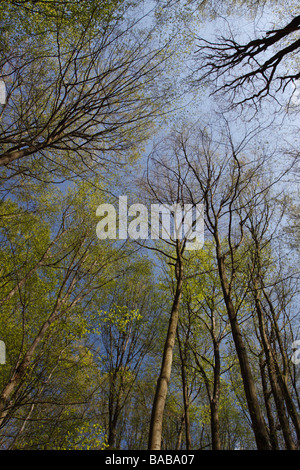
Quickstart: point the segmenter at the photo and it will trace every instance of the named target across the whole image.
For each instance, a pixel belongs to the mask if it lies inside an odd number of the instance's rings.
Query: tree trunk
[[[157,383],[151,417],[149,434],[148,449],[151,450],[160,450],[161,448],[163,417],[169,382],[171,374],[173,355],[173,351],[175,342],[178,323],[179,307],[182,293],[183,273],[183,267],[182,256],[180,250],[180,242],[177,240],[177,259],[175,268],[176,282],[176,289],[173,303],[171,311],[168,330],[163,355],[161,369]]]
[[[286,404],[287,411],[292,421],[296,431],[298,441],[298,445],[300,445],[300,421],[298,413],[294,402],[287,384],[287,380],[286,376],[281,372],[275,356],[272,354],[274,362],[275,369],[281,391]],[[272,327],[275,333],[281,354],[285,374],[287,374],[288,366],[288,360],[284,346],[282,343],[282,340],[279,327],[277,321],[273,304],[267,293],[263,287],[263,292],[266,299],[268,303],[272,316]]]
[[[116,397],[112,395],[109,400],[109,410],[108,443],[108,450],[115,449],[115,445],[117,434],[117,426],[118,420],[120,413],[120,401],[118,396],[116,399]],[[114,407],[114,402],[115,398],[116,400],[115,406]]]
[[[25,375],[26,371],[30,364],[33,356],[37,348],[43,339],[47,331],[52,323],[56,317],[56,312],[54,311],[49,318],[43,325],[38,334],[34,340],[32,344],[21,360],[16,364],[15,369],[9,381],[4,388],[1,394],[0,399],[0,427],[2,426],[9,412],[10,405],[9,404],[10,399],[15,391],[20,385]]]
[[[181,363],[181,368],[182,390],[183,394],[184,414],[185,431],[186,441],[186,450],[191,450],[192,446],[191,439],[190,428],[189,405],[188,388],[186,376],[186,356],[185,349],[183,352],[181,343],[180,336],[177,329],[177,338],[179,346],[179,350]]]
[[[219,345],[215,337],[213,341],[214,343],[214,359],[215,363],[214,368],[214,374],[213,395],[210,401],[211,417],[211,424],[212,446],[212,450],[221,450],[220,436],[219,417],[219,405],[220,385],[220,381],[221,365],[220,358]]]
[[[182,437],[183,431],[183,427],[185,419],[185,416],[184,413],[181,419],[180,425],[177,438],[176,446],[176,450],[180,450],[181,449]]]
[[[219,405],[220,383],[220,365],[219,346],[218,342],[214,339],[214,354],[215,360],[214,373],[213,386],[211,386],[211,382],[206,373],[198,358],[197,354],[193,351],[197,365],[201,374],[203,378],[204,382],[206,388],[210,406],[210,421],[212,444],[212,450],[221,450],[220,436],[219,421]]]
[[[275,371],[275,367],[271,350],[270,344],[268,340],[266,332],[265,327],[264,317],[260,302],[259,296],[257,288],[255,290],[255,299],[256,309],[258,317],[259,327],[262,343],[265,355],[271,388],[275,403],[278,417],[284,438],[285,444],[287,450],[295,450],[296,448],[292,438],[287,417],[286,416],[284,405],[284,401],[281,392],[277,379]]]
[[[279,450],[279,446],[278,442],[276,429],[271,406],[270,399],[271,393],[268,391],[266,374],[265,369],[266,364],[261,355],[260,356],[259,361],[263,391],[264,399],[266,410],[269,425],[269,429],[270,441],[272,450]]]
[[[244,388],[248,407],[252,424],[258,450],[270,450],[270,445],[266,425],[260,408],[255,385],[250,366],[246,349],[235,311],[230,292],[227,277],[224,258],[221,252],[221,247],[217,235],[216,238],[216,244],[218,268],[224,299],[231,327],[232,334],[239,362]]]

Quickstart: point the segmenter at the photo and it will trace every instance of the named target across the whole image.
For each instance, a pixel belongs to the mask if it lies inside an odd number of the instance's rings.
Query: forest
[[[0,450],[103,451],[300,450],[300,361],[299,268],[300,228],[299,224],[300,8],[298,0],[5,0],[0,5]]]

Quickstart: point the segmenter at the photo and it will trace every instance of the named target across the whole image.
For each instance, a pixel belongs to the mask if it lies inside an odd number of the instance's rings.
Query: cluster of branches
[[[132,19],[132,13],[127,2],[110,2],[111,16],[105,16],[107,5],[96,3],[90,14],[89,21],[76,25],[69,19],[69,23],[46,24],[42,37],[40,32],[35,35],[24,30],[24,39],[20,40],[12,31],[8,42],[4,37],[2,43],[1,75],[7,87],[7,100],[1,111],[0,146],[1,150],[0,165],[10,169],[15,162],[25,174],[32,172],[38,177],[54,171],[65,177],[91,170],[101,165],[105,168],[109,161],[111,165],[126,162],[148,135],[161,108],[161,100],[168,101],[170,85],[157,82],[167,58],[171,55],[170,42],[166,41],[162,46],[155,43],[153,27],[146,29],[139,25],[143,17]],[[55,25],[55,31],[50,31]]]
[[[300,40],[294,37],[300,28],[300,15],[293,18],[290,22],[281,28],[268,31],[263,37],[252,40],[245,44],[238,43],[234,37],[229,38],[221,37],[218,42],[212,42],[202,39],[197,52],[197,56],[201,64],[197,71],[201,74],[200,80],[211,78],[218,81],[224,77],[224,83],[217,85],[217,92],[230,92],[235,105],[250,102],[258,102],[263,98],[269,95],[276,97],[276,93],[281,90],[285,91],[288,84],[300,78],[299,71],[291,73],[280,69],[286,59],[298,52],[300,45]],[[273,90],[272,85],[279,81],[277,88]],[[287,45],[281,45],[284,41],[288,41]],[[271,49],[276,45],[276,51]]]

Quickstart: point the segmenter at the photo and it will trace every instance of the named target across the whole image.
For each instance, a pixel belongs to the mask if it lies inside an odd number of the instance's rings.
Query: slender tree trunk
[[[212,450],[221,450],[220,436],[219,417],[219,405],[220,383],[220,364],[219,347],[218,342],[214,340],[214,350],[215,360],[214,373],[213,386],[198,358],[197,354],[193,351],[197,365],[202,376],[206,389],[209,401],[210,407],[210,422],[211,432],[212,446]]]
[[[184,413],[181,419],[180,425],[177,438],[176,446],[176,450],[180,450],[182,441],[183,429],[183,427],[185,419],[185,416]]]
[[[191,451],[192,446],[190,428],[189,406],[188,387],[186,376],[186,354],[184,350],[183,352],[180,336],[177,330],[177,336],[179,347],[180,356],[181,362],[181,367],[182,389],[183,393],[184,415],[185,430],[186,442],[186,449]]]
[[[107,444],[108,444],[108,450],[115,449],[115,445],[117,433],[116,430],[117,420],[112,420],[109,424],[109,432]]]
[[[219,403],[214,399],[212,399],[210,403],[211,417],[211,421],[210,419],[211,425],[212,446],[212,450],[221,450],[220,436],[219,429]]]
[[[221,252],[221,246],[217,236],[216,237],[216,242],[218,269],[225,303],[227,310],[234,342],[239,362],[244,388],[248,407],[252,424],[258,450],[270,450],[270,445],[266,426],[260,407],[258,399],[254,380],[252,374],[244,341],[240,329],[235,310],[234,305],[232,301],[228,283],[225,265],[224,258]]]
[[[41,342],[50,326],[57,316],[55,311],[43,325],[38,334],[34,340],[32,344],[22,359],[16,364],[15,369],[9,381],[4,388],[1,394],[0,399],[0,427],[2,426],[9,412],[10,407],[9,402],[11,397],[15,391],[20,385],[23,379],[27,369],[32,361],[32,358],[38,346]]]
[[[287,410],[296,431],[298,443],[298,446],[300,446],[300,423],[299,416],[297,412],[296,407],[286,382],[282,376],[281,371],[280,373],[279,367],[276,361],[275,362],[275,367],[279,382],[283,398],[285,402]]]
[[[190,428],[189,404],[189,402],[188,391],[186,382],[185,371],[183,371],[184,376],[183,391],[184,406],[185,420],[185,428],[186,446],[186,450],[191,450],[192,446]]]
[[[214,358],[215,362],[214,369],[214,374],[213,395],[210,401],[211,417],[211,424],[212,446],[212,450],[221,450],[220,434],[219,413],[219,405],[220,385],[220,381],[221,365],[220,358],[219,345],[215,338],[214,341]]]
[[[277,411],[278,418],[280,423],[285,442],[286,448],[288,450],[295,450],[296,448],[292,438],[287,417],[285,411],[284,402],[279,385],[277,380],[273,358],[271,351],[271,349],[266,332],[263,312],[261,306],[258,291],[256,287],[255,292],[255,299],[256,309],[258,317],[259,327],[262,343],[266,359],[266,362],[268,370],[270,383]]]
[[[266,410],[269,425],[269,429],[270,441],[272,450],[279,450],[279,446],[278,442],[276,429],[272,411],[270,400],[271,394],[268,389],[265,369],[266,363],[263,359],[261,355],[260,356],[259,361],[261,376],[263,391],[264,399]]]
[[[176,282],[176,289],[170,316],[168,330],[163,355],[160,374],[157,383],[155,395],[152,410],[150,425],[148,447],[149,450],[160,450],[161,446],[163,419],[164,409],[168,390],[168,386],[171,374],[173,355],[173,351],[175,342],[178,323],[179,309],[182,294],[183,272],[183,262],[180,250],[180,243],[177,239],[177,259],[175,268]]]
[[[282,392],[283,398],[285,400],[287,411],[292,421],[295,428],[299,446],[300,444],[300,419],[293,399],[289,390],[287,382],[288,360],[286,355],[286,351],[283,345],[279,327],[277,321],[273,304],[267,293],[265,289],[263,289],[264,295],[269,305],[272,316],[272,327],[275,333],[281,354],[285,375],[281,372],[275,356],[276,355],[272,354],[273,357],[275,370],[277,375],[279,384]]]

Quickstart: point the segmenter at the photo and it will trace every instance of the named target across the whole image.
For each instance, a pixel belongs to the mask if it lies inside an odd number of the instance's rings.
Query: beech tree
[[[255,437],[259,449],[270,449],[268,432],[260,404],[248,354],[240,325],[238,314],[241,303],[240,297],[236,297],[234,288],[241,261],[244,253],[243,242],[245,235],[247,215],[242,207],[251,208],[251,202],[255,198],[247,199],[247,190],[249,186],[261,172],[266,160],[265,154],[256,158],[256,162],[249,163],[240,156],[243,146],[237,147],[233,144],[230,134],[227,134],[228,143],[223,146],[214,143],[205,130],[199,130],[196,138],[191,129],[184,132],[175,132],[173,152],[176,160],[182,159],[181,169],[187,168],[185,175],[185,184],[194,201],[198,198],[203,199],[205,205],[206,225],[208,231],[214,241],[216,259],[222,291],[242,376],[247,403]],[[193,186],[187,175],[188,171],[194,178]],[[262,194],[264,190],[259,187],[258,194]],[[222,157],[217,156],[220,149]],[[223,240],[226,234],[227,241]]]
[[[143,17],[131,2],[70,2],[70,12],[64,2],[9,2],[7,13],[2,6],[2,23],[7,35],[2,40],[1,74],[7,89],[7,100],[1,111],[0,143],[1,147],[0,165],[6,168],[5,176],[22,171],[37,177],[51,180],[53,171],[59,178],[65,178],[99,169],[99,163],[105,170],[109,162],[113,164],[123,163],[134,157],[140,145],[147,137],[160,110],[162,97],[166,109],[171,84],[158,80],[163,74],[164,64],[172,52],[171,46],[172,38],[161,45],[155,37],[155,31],[149,19],[150,27],[144,28]],[[24,36],[20,37],[7,23],[9,14],[19,26]],[[37,18],[36,31],[27,24],[31,16]],[[11,165],[17,161],[17,167]],[[22,21],[27,14],[27,21]]]
[[[64,334],[64,323],[74,322],[74,328],[84,329],[86,321],[84,314],[87,305],[92,305],[94,296],[119,273],[110,273],[111,265],[121,257],[106,246],[104,252],[95,239],[90,217],[96,202],[87,191],[87,187],[83,185],[76,193],[70,191],[64,200],[56,194],[60,215],[60,221],[56,220],[56,229],[52,233],[48,223],[59,213],[51,208],[49,214],[42,216],[26,213],[24,206],[8,201],[2,204],[2,217],[3,223],[1,239],[2,256],[5,261],[2,267],[1,284],[1,302],[2,308],[1,327],[2,335],[8,343],[8,362],[5,367],[7,373],[2,376],[1,407],[1,426],[5,424],[23,402],[30,375],[38,365],[37,359],[51,339],[56,329],[55,325],[60,324]],[[47,197],[55,195],[50,192],[36,204],[37,213],[48,207]],[[83,312],[82,318],[79,311]]]
[[[186,244],[179,239],[171,240],[167,242],[166,247],[158,247],[157,250],[167,258],[173,267],[175,284],[174,285],[172,295],[172,302],[167,333],[162,356],[160,373],[158,379],[152,408],[149,435],[148,450],[159,450],[161,447],[164,411],[167,397],[168,387],[171,375],[173,356],[173,352],[176,338],[179,314],[179,310],[182,294],[184,274],[184,264],[183,255]],[[155,191],[155,200],[160,202],[160,195]]]
[[[161,307],[158,302],[157,291],[152,279],[153,273],[148,263],[137,258],[135,262],[131,261],[125,277],[125,273],[118,278],[118,283],[112,288],[109,296],[107,308],[98,312],[99,320],[95,319],[96,327],[95,331],[96,337],[93,341],[93,349],[99,349],[99,367],[102,375],[100,399],[103,404],[103,426],[107,434],[107,444],[109,449],[118,448],[122,437],[118,425],[123,419],[126,405],[130,402],[140,371],[153,347],[153,342],[156,336],[155,329],[157,322],[155,316],[159,316]]]
[[[222,343],[229,333],[228,321],[224,320],[224,304],[222,301],[222,295],[220,283],[217,274],[217,266],[214,264],[213,247],[206,243],[205,247],[201,252],[197,252],[189,259],[188,287],[187,297],[185,300],[186,308],[189,314],[189,319],[192,315],[191,326],[191,338],[188,346],[194,359],[194,366],[204,383],[208,398],[210,410],[211,446],[211,450],[221,450],[220,416],[221,386],[222,375],[231,367],[223,359]]]

